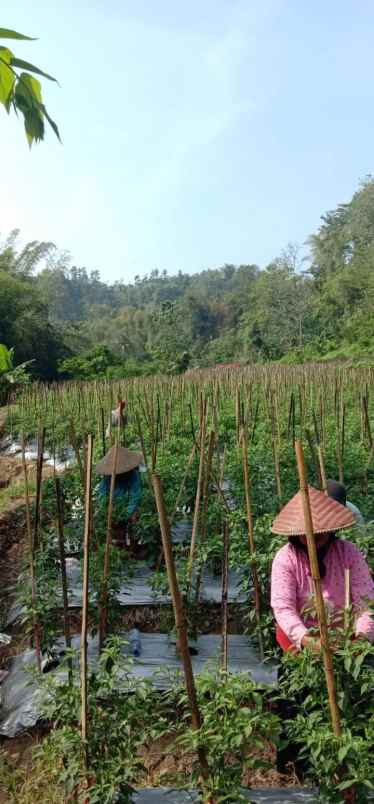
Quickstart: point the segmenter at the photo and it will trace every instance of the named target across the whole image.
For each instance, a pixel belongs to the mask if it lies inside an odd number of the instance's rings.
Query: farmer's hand
[[[311,636],[306,634],[303,638],[301,642],[302,647],[308,648],[314,653],[320,654],[321,650],[321,641],[319,638]]]
[[[128,522],[131,524],[135,524],[139,519],[139,515],[140,517],[139,511],[134,511],[133,514],[131,514],[128,520]]]
[[[318,654],[322,652],[322,646],[321,639],[319,638],[308,635],[305,635],[301,642],[302,646],[308,648],[314,653]],[[341,648],[341,641],[335,636],[329,639],[329,644],[330,650],[334,653]]]

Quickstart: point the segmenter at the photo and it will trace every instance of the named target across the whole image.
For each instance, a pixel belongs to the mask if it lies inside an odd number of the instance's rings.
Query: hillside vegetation
[[[15,349],[16,363],[32,360],[31,372],[40,379],[108,377],[182,371],[189,367],[206,366],[235,361],[246,362],[281,360],[292,362],[337,358],[371,361],[374,356],[374,180],[371,176],[362,183],[350,202],[322,216],[320,229],[308,240],[308,257],[301,258],[301,248],[292,243],[262,271],[256,264],[226,265],[190,275],[177,271],[172,276],[161,270],[154,270],[129,284],[121,282],[106,284],[97,272],[72,265],[69,257],[50,242],[31,242],[21,249],[18,245],[19,231],[12,232],[0,246],[0,342]],[[109,266],[103,266],[103,275]]]

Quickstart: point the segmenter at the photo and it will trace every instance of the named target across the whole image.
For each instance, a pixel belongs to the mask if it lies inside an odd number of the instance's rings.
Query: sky
[[[50,129],[44,142],[28,150],[21,120],[0,110],[1,181],[0,231],[3,238],[12,228],[20,228],[23,240],[47,240],[71,254],[73,263],[99,272],[105,281],[130,281],[155,269],[188,273],[229,263],[256,263],[263,268],[291,242],[305,243],[309,235],[319,227],[321,214],[350,199],[361,179],[373,172],[374,92],[373,69],[374,7],[372,0],[313,0],[157,0],[59,0],[2,0],[0,25],[39,38],[34,42],[7,42],[16,54],[59,78],[60,86],[43,81],[46,107],[59,126],[63,142],[60,146]]]

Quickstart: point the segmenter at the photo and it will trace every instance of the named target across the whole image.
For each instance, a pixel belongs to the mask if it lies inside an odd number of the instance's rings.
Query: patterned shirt
[[[293,644],[300,650],[302,640],[312,625],[316,625],[316,620],[303,610],[313,603],[313,586],[307,554],[288,543],[275,555],[272,567],[271,588],[271,604],[277,623]],[[322,590],[326,608],[332,612],[344,610],[345,598],[345,569],[350,568],[351,601],[355,614],[355,635],[364,635],[374,643],[374,620],[367,609],[365,600],[374,600],[374,583],[367,564],[359,549],[351,542],[338,539],[332,543],[324,560],[326,571],[325,577],[321,580]]]

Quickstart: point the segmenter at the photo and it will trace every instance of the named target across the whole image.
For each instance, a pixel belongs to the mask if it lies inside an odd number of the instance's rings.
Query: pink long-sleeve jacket
[[[271,588],[271,604],[277,623],[293,644],[300,650],[302,640],[310,627],[317,623],[307,613],[303,613],[304,608],[310,608],[313,600],[313,588],[308,556],[288,542],[275,556],[272,567]],[[326,573],[322,581],[322,589],[326,608],[332,612],[344,610],[345,596],[345,569],[350,568],[351,602],[356,613],[355,629],[356,635],[364,635],[374,643],[374,621],[367,609],[366,600],[374,600],[374,584],[367,564],[359,549],[352,542],[341,540],[333,542],[324,559]]]

